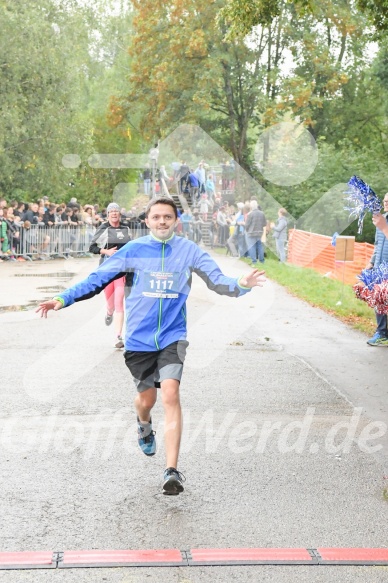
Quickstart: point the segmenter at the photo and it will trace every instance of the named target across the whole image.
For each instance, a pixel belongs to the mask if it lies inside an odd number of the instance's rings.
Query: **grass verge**
[[[269,252],[264,265],[267,277],[283,286],[288,292],[297,297],[304,300],[314,307],[318,307],[352,327],[372,336],[376,327],[374,312],[366,303],[356,299],[351,285],[344,285],[339,281],[325,277],[312,269],[295,266],[291,264],[282,264]],[[218,253],[225,254],[225,249],[213,249]],[[250,264],[248,259],[244,258],[240,260]]]

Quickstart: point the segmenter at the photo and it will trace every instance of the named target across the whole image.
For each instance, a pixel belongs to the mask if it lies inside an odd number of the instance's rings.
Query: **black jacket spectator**
[[[68,206],[63,214],[62,212],[61,219],[63,223],[67,223],[71,225],[77,225],[78,223],[77,219],[73,217],[73,210],[70,208]]]

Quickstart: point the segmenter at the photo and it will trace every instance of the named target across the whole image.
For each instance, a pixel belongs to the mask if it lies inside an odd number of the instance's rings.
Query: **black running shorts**
[[[159,388],[162,381],[168,379],[174,379],[180,381],[183,373],[183,364],[185,359],[188,343],[185,339],[171,344],[161,350],[150,352],[125,351],[124,356],[126,364],[131,373],[138,392],[142,392],[153,387]]]

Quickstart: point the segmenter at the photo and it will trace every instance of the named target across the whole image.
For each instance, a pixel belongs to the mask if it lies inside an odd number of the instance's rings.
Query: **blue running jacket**
[[[165,242],[149,235],[127,243],[113,255],[105,261],[85,279],[55,297],[66,307],[81,300],[88,299],[99,293],[112,281],[125,275],[129,272],[134,273],[132,291],[126,299],[126,326],[125,349],[131,351],[159,351],[174,342],[185,339],[187,335],[186,316],[186,300],[190,292],[193,272],[200,276],[205,282],[208,288],[219,294],[238,297],[251,290],[240,285],[238,279],[225,276],[210,256],[191,241],[174,235]]]

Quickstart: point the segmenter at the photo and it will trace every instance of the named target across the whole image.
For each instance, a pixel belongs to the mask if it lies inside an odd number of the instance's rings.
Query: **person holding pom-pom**
[[[369,263],[365,268],[370,269],[376,267],[384,262],[388,262],[388,193],[386,193],[383,200],[384,208],[383,214],[377,213],[373,215],[373,222],[376,226],[375,245],[374,252]],[[367,341],[367,344],[371,346],[388,346],[388,335],[387,316],[388,315],[376,312],[377,327],[374,336]]]

